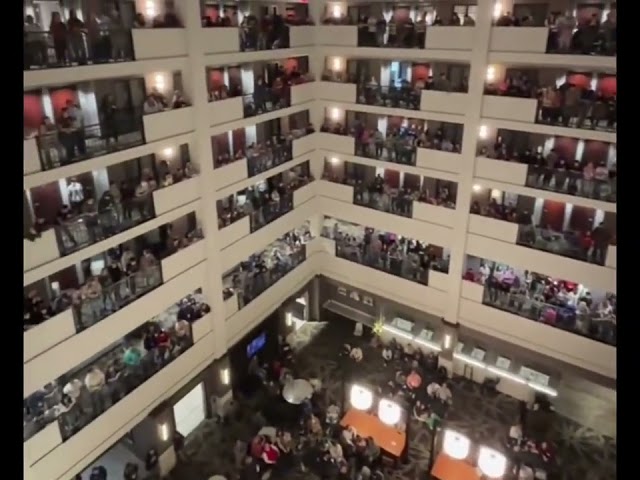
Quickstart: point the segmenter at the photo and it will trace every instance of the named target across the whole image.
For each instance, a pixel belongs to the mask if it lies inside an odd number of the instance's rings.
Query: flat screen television
[[[251,358],[255,355],[265,346],[267,338],[266,333],[267,332],[263,332],[249,343],[246,348],[247,358]]]

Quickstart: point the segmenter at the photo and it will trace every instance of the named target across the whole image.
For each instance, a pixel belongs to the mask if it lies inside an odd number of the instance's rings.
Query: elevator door
[[[201,382],[191,391],[175,404],[174,409],[174,413],[177,431],[186,438],[205,418],[205,397],[203,384]]]

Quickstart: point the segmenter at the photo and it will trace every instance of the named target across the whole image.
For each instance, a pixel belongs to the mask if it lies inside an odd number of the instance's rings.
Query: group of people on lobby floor
[[[191,324],[211,312],[201,293],[197,292],[184,298],[161,314],[153,318],[103,350],[91,359],[43,387],[25,399],[23,409],[24,440],[28,439],[54,421],[58,421],[62,438],[66,440],[82,429],[181,354],[193,344]]]

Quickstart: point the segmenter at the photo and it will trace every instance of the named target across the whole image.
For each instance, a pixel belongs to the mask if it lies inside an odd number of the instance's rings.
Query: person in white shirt
[[[523,438],[523,433],[521,424],[515,424],[510,427],[509,432],[509,443],[513,448],[519,445]]]
[[[484,285],[486,281],[490,274],[490,270],[488,266],[484,263],[481,263],[479,271],[480,275],[481,284],[483,284]]]
[[[80,156],[86,155],[86,146],[84,126],[84,120],[83,113],[80,107],[71,100],[70,99],[66,101],[67,111],[71,119],[71,123],[73,131],[73,135],[76,147]]]
[[[439,384],[435,382],[431,382],[427,387],[427,393],[430,397],[435,398],[441,388]]]
[[[69,396],[72,400],[76,401],[80,397],[83,387],[83,383],[77,379],[73,379],[67,383],[63,388],[63,393]]]
[[[90,392],[99,392],[106,383],[105,375],[98,367],[94,366],[88,372],[85,377],[85,385]]]
[[[83,202],[85,198],[84,189],[83,185],[75,178],[71,178],[69,183],[67,186],[67,192],[71,208],[77,213],[80,211],[80,207]]]
[[[443,383],[443,384],[437,392],[436,395],[438,399],[445,403],[451,403],[452,399],[452,393],[450,389],[449,388],[447,383]]]

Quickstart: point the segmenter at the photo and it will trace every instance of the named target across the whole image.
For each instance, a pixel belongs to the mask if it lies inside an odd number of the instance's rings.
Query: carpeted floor
[[[338,353],[345,342],[361,346],[365,358],[358,366],[358,374],[364,381],[376,384],[388,381],[394,374],[393,369],[384,367],[380,354],[362,340],[352,336],[352,325],[331,322],[331,329],[324,323],[308,323],[301,328],[292,341],[298,366],[305,378],[316,377],[322,379],[329,401],[339,404],[342,389]],[[247,409],[223,427],[208,420],[189,436],[185,448],[187,459],[174,470],[171,478],[183,480],[205,480],[216,473],[224,475],[230,480],[236,477],[233,462],[233,445],[237,438],[250,439],[257,431],[252,419],[253,411]],[[561,480],[612,480],[616,478],[616,445],[614,441],[557,414],[553,429],[552,440],[556,446]],[[453,379],[453,404],[446,421],[447,426],[460,429],[471,435],[476,442],[490,445],[502,442],[517,415],[518,405],[517,400],[501,394],[488,398],[480,392],[479,385],[464,379]],[[429,455],[430,435],[425,426],[413,421],[410,430],[409,462],[395,470],[385,471],[387,479],[402,480],[414,480],[426,478]],[[287,480],[317,479],[313,474],[297,472],[288,474]]]

